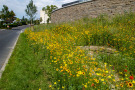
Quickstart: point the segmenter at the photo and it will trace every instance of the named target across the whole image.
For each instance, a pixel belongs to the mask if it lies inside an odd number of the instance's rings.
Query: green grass
[[[103,53],[105,54],[101,53],[97,55],[99,56],[95,57],[98,58],[96,59],[105,63],[106,63],[110,64],[107,66],[112,65],[113,65],[112,69],[115,70],[116,70],[117,73],[121,72],[124,73],[124,69],[128,70],[129,72],[130,70],[130,74],[133,75],[134,73],[132,72],[135,72],[134,68],[133,68],[135,63],[134,58],[128,57],[121,54],[111,54],[109,55],[105,53]],[[125,74],[121,75],[121,76],[125,76],[123,75]]]
[[[48,84],[50,84],[49,78],[52,78],[51,73],[49,76],[49,74],[51,67],[48,66],[46,60],[39,54],[42,54],[42,51],[38,52],[34,52],[34,51],[36,48],[29,45],[25,35],[23,34],[21,34],[18,41],[14,51],[6,67],[5,71],[4,71],[1,79],[0,80],[0,90],[39,90],[37,89],[41,88],[45,90],[48,90]],[[47,72],[48,74],[48,75],[46,74]]]

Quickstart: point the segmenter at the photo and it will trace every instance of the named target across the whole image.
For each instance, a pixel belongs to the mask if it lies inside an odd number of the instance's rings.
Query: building
[[[76,4],[89,1],[93,1],[91,0],[78,0],[73,2],[67,3],[62,5],[62,7],[64,7]]]
[[[47,14],[45,14],[45,11],[41,10],[40,13],[40,18],[42,18],[42,22],[40,22],[40,24],[45,23],[47,23],[47,19],[49,18]]]

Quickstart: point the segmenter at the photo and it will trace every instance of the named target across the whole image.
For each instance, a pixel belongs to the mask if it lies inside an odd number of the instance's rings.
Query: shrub
[[[25,21],[20,22],[23,24],[21,25],[27,25]]]

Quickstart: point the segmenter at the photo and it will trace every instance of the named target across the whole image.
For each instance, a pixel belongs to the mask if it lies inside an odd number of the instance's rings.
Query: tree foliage
[[[37,9],[38,8],[34,5],[33,0],[31,0],[27,6],[27,8],[25,10],[26,14],[30,17],[31,23],[31,25],[34,18],[35,20]]]
[[[23,21],[25,21],[25,17],[23,15],[22,20]]]
[[[44,21],[43,20],[41,16],[40,18],[40,22]]]
[[[15,16],[16,16],[14,12],[12,11],[14,10],[9,11],[9,8],[5,5],[4,4],[1,12],[0,19],[1,19],[6,23],[10,23],[14,21],[15,20]]]
[[[56,10],[58,7],[55,5],[51,5],[49,6],[48,4],[47,6],[42,8],[43,11],[46,11],[44,12],[48,15],[49,19],[48,17],[47,22],[48,24],[51,19],[51,15],[52,11]]]
[[[16,18],[16,22],[20,22],[20,19],[18,18]]]
[[[16,16],[14,12],[13,11],[12,9],[10,13],[9,12],[9,17],[10,23],[14,21],[16,19],[15,15]]]

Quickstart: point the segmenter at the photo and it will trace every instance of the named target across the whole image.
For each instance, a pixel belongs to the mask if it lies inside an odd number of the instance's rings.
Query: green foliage
[[[43,20],[41,16],[40,18],[40,22],[44,21]]]
[[[53,78],[45,73],[47,72],[45,71],[49,71],[47,73],[49,74],[51,67],[49,67],[49,64],[48,64],[43,56],[46,50],[42,50],[42,51],[38,49],[38,46],[33,46],[32,44],[30,47],[26,38],[26,35],[22,34],[21,34],[18,41],[14,51],[6,67],[5,71],[4,71],[1,79],[0,80],[0,90],[31,90],[31,89],[35,90],[35,89],[39,90],[39,88],[42,88],[44,90],[49,90],[48,86],[49,82],[49,79],[47,78]]]
[[[11,29],[14,27],[20,26],[19,25],[19,23],[16,23],[16,22],[12,24],[8,24],[10,30]]]
[[[51,19],[51,13],[58,8],[56,5],[51,5],[49,6],[48,4],[47,6],[42,8],[43,12],[44,10],[47,15],[48,15],[49,19],[47,19],[47,22],[48,24]]]
[[[8,7],[5,5],[4,4],[1,12],[3,14],[1,15],[1,19],[5,21],[8,17],[9,13]]]
[[[50,19],[48,17],[47,21],[47,25],[49,23]]]
[[[3,21],[0,21],[0,29],[2,27],[3,23]]]
[[[3,5],[2,12],[1,10],[2,15],[1,13],[0,18],[6,23],[11,23],[15,20],[15,16],[16,16],[14,12],[11,10],[10,12],[9,9],[6,5]]]
[[[14,12],[11,10],[9,14],[9,20],[11,24],[15,19],[15,15],[16,16]]]
[[[34,25],[39,25],[40,24],[40,20],[36,19],[38,20],[34,20]]]
[[[20,22],[23,24],[21,25],[27,25],[25,21]]]
[[[25,21],[25,17],[23,15],[22,20],[23,21]]]
[[[21,21],[20,23],[18,23],[19,26],[23,26],[22,25]]]
[[[31,0],[27,6],[27,8],[25,10],[26,14],[30,17],[31,23],[32,25],[32,21],[35,17],[37,11],[37,7],[33,4],[33,0]]]
[[[124,74],[124,69],[126,69],[125,66],[127,66],[129,71],[133,71],[129,73],[131,73],[132,74],[130,75],[135,74],[135,70],[134,67],[135,69],[134,61],[135,63],[134,58],[128,57],[122,54],[123,53],[118,54],[120,53],[110,54],[110,55],[103,53],[105,54],[101,53],[97,56],[97,58],[98,60],[104,62],[104,63],[108,63],[109,65],[113,65],[113,70],[116,70],[118,74],[121,70]]]
[[[20,19],[18,18],[16,18],[16,22],[20,22]]]
[[[22,25],[27,25],[28,21],[28,19],[23,16],[21,21]]]

